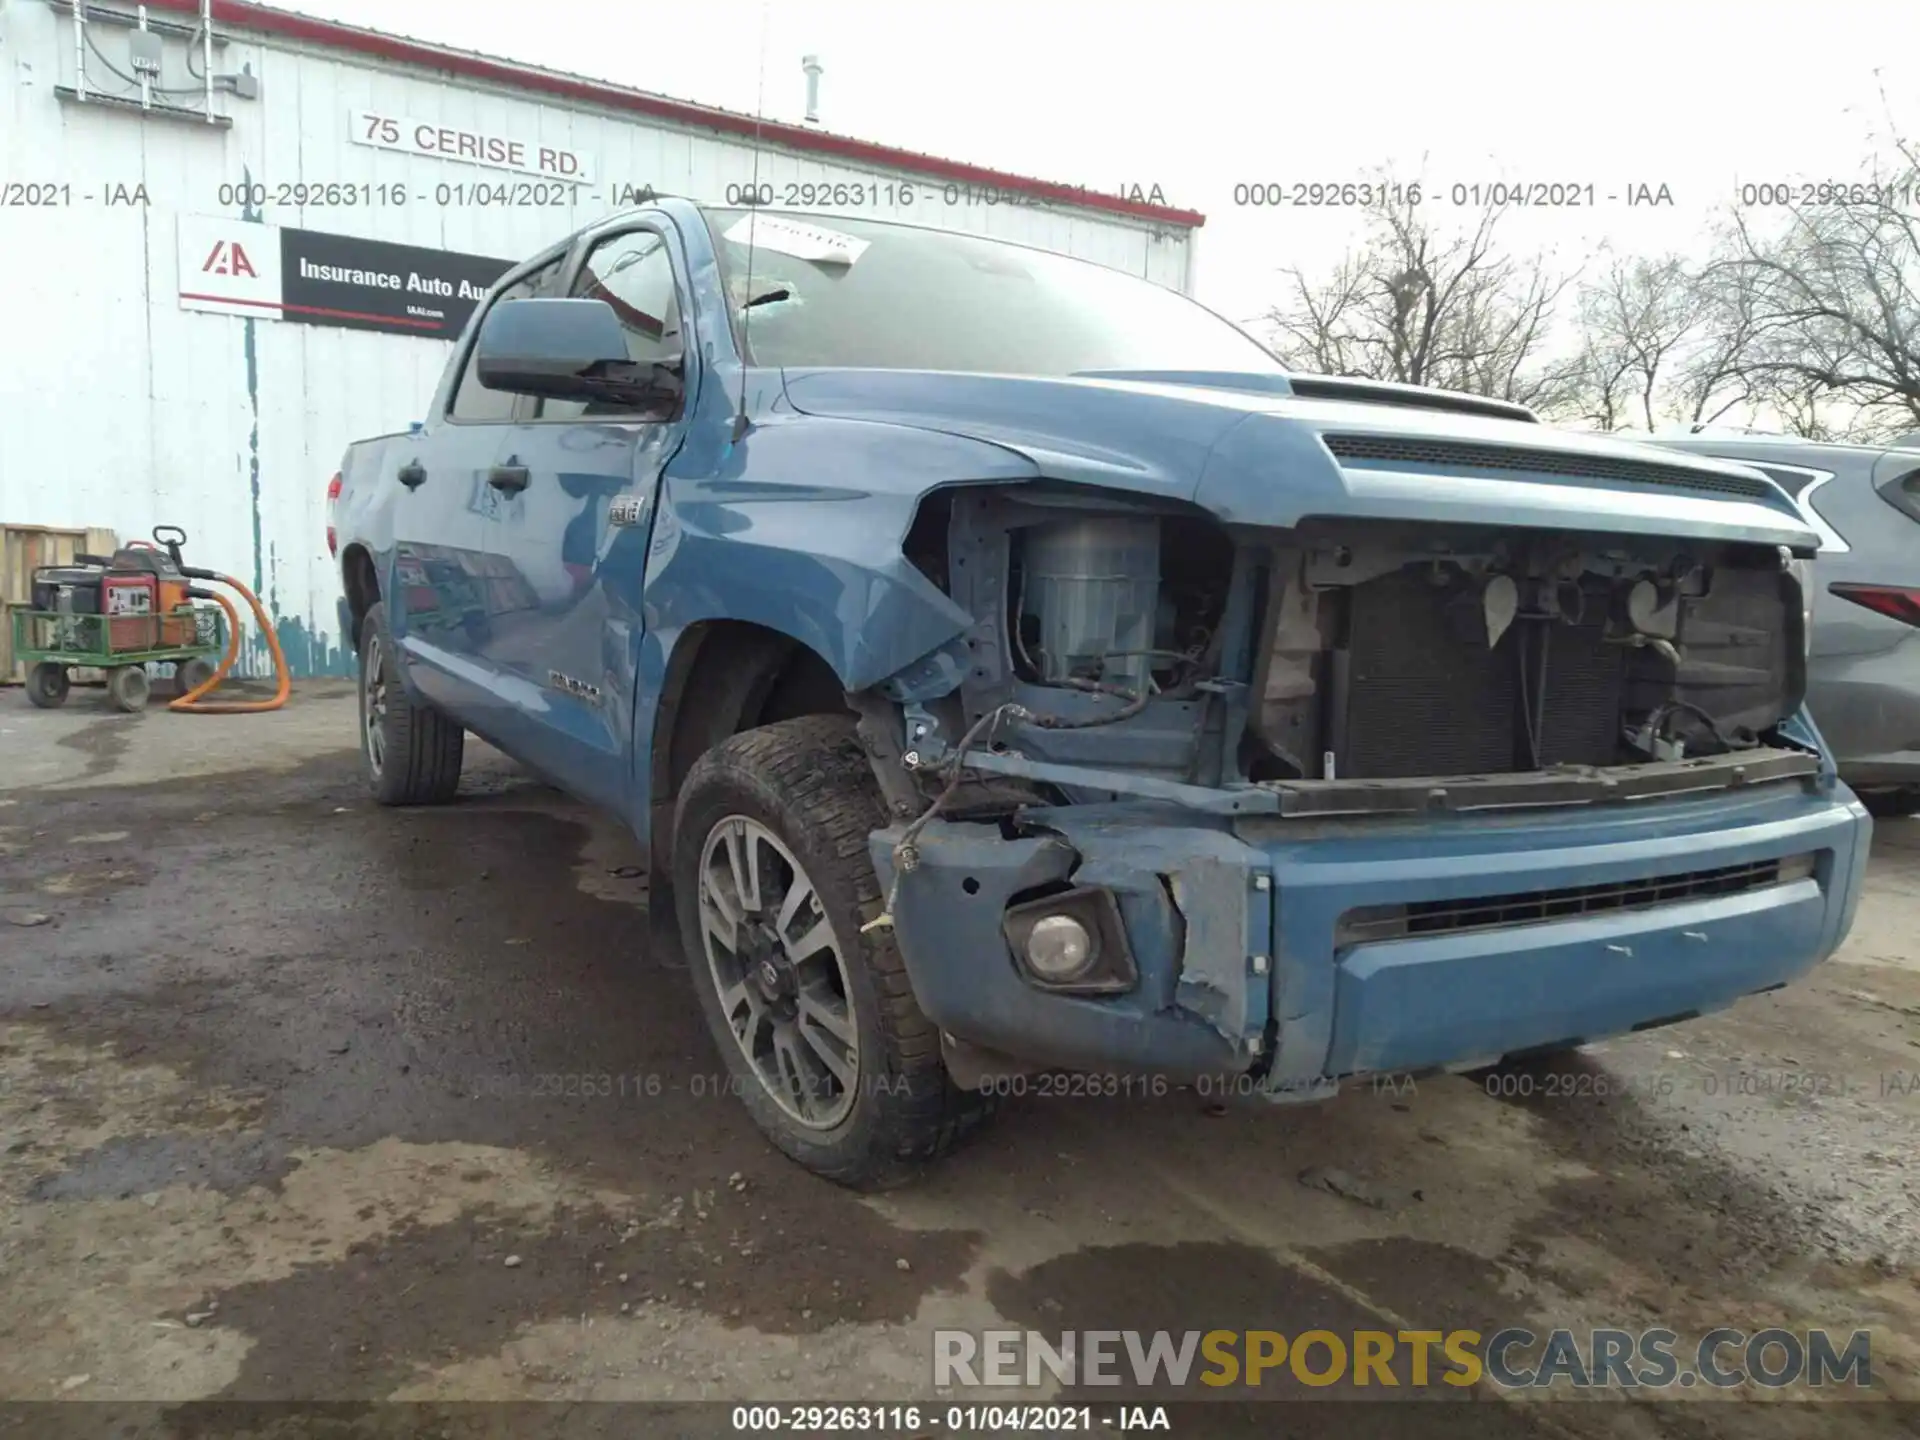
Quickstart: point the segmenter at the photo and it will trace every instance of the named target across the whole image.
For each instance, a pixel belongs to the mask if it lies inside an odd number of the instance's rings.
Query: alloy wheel
[[[721,819],[708,833],[700,858],[698,900],[703,952],[728,1029],[766,1092],[789,1116],[811,1129],[830,1129],[845,1119],[857,1099],[860,1071],[859,1037],[853,1015],[848,965],[813,881],[787,846],[765,824],[735,814]]]
[[[382,643],[378,635],[369,635],[366,640],[367,651],[363,672],[364,705],[363,722],[366,755],[373,775],[377,778],[383,773],[385,747],[385,723],[387,712],[387,687]]]

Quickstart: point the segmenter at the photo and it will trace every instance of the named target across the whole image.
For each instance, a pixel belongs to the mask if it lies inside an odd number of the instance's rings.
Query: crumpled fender
[[[717,473],[704,477],[666,476],[652,533],[645,594],[647,635],[668,650],[686,626],[714,619],[752,622],[790,636],[822,655],[848,690],[865,689],[956,637],[975,621],[903,557],[902,545],[923,496],[949,484],[1017,483],[1036,477],[1033,462],[1001,446],[955,435],[857,421],[807,420],[771,415],[755,426]],[[753,480],[742,474],[750,449]]]

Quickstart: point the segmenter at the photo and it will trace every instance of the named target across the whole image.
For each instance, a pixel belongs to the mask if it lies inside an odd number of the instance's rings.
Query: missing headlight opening
[[[1772,545],[1357,521],[1309,521],[1290,531],[1237,530],[1179,507],[1097,508],[1067,492],[1035,487],[1021,495],[970,493],[954,499],[943,578],[978,617],[977,668],[963,689],[968,720],[1013,701],[1030,713],[996,727],[995,740],[1037,761],[1148,774],[1188,784],[1475,779],[1701,760],[1767,747],[1776,727],[1798,710],[1805,684],[1805,613],[1800,574]]]
[[[1021,678],[1046,686],[1085,688],[1088,684],[1166,695],[1188,690],[1206,669],[1206,653],[1224,610],[1232,559],[1230,544],[1214,529],[1180,517],[1094,515],[1051,519],[1024,529],[1014,552],[1011,639]]]

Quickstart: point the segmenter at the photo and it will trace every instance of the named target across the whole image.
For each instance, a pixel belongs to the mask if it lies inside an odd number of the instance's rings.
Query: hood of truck
[[[835,368],[785,371],[786,401],[801,414],[892,424],[968,437],[1015,451],[1049,478],[1193,502],[1227,523],[1286,528],[1315,517],[1368,518],[1687,537],[1782,545],[1810,554],[1819,543],[1784,492],[1748,467],[1523,421],[1276,394],[1274,375],[1249,375],[1245,391],[1214,374],[1191,382]]]

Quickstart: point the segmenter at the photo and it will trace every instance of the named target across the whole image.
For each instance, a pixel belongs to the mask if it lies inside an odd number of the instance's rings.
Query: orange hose
[[[258,598],[247,586],[230,576],[218,575],[215,579],[245,596],[273,657],[277,679],[277,692],[271,699],[256,701],[203,702],[203,698],[218,686],[238,659],[241,629],[238,613],[227,597],[215,591],[213,597],[226,613],[228,621],[228,641],[221,661],[209,679],[169,704],[168,710],[205,714],[239,714],[271,711],[284,707],[290,695],[290,673],[276,633]]]

